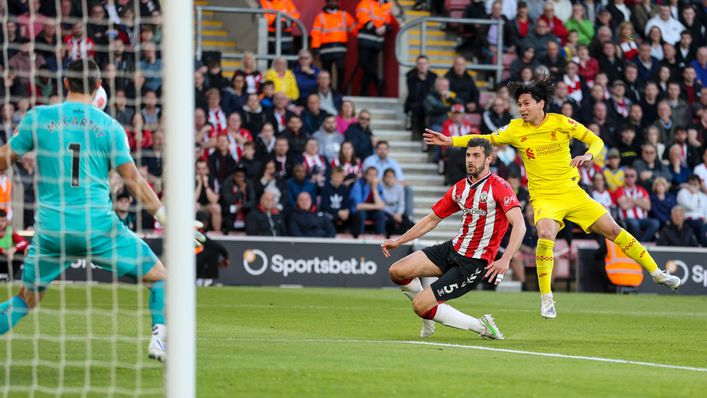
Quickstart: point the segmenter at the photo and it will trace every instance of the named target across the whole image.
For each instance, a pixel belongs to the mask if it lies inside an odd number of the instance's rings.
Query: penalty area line
[[[707,368],[665,364],[639,361],[598,357],[529,351],[521,350],[498,348],[483,346],[446,343],[431,342],[408,340],[374,340],[352,339],[306,339],[270,338],[221,338],[225,340],[247,342],[280,342],[323,343],[364,344],[399,344],[436,347],[453,348],[523,355],[556,358],[630,365],[659,368],[699,372],[707,373]]]

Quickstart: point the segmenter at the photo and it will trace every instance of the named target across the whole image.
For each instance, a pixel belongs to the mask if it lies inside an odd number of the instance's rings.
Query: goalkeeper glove
[[[202,246],[206,239],[205,235],[198,231],[204,227],[202,222],[194,220],[194,247]],[[164,206],[160,207],[154,215],[155,219],[163,226],[166,226],[166,212]]]

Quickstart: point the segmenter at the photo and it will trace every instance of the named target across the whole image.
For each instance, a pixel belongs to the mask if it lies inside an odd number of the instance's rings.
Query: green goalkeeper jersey
[[[113,230],[117,218],[112,210],[109,186],[109,172],[113,168],[132,161],[125,131],[117,121],[94,106],[75,102],[65,102],[61,104],[35,107],[23,118],[10,142],[11,148],[19,157],[36,149],[38,205],[35,220],[37,231],[49,231],[101,233]]]

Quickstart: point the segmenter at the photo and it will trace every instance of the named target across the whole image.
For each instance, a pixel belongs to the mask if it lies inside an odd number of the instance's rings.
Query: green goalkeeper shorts
[[[74,232],[39,232],[35,233],[23,266],[22,279],[24,285],[31,290],[43,290],[56,279],[71,263],[81,259],[86,259],[100,268],[110,272],[114,272],[117,277],[130,276],[138,279],[148,273],[156,263],[158,259],[150,247],[140,238],[123,224],[116,220],[112,230],[101,233],[87,234],[81,234]]]

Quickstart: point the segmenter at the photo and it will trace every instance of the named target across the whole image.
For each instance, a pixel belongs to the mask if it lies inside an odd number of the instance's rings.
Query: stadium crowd
[[[707,58],[707,1],[598,1],[572,2],[568,0],[522,1],[469,1],[461,17],[501,19],[505,22],[502,43],[496,25],[459,27],[460,39],[457,49],[463,54],[443,77],[430,70],[428,56],[417,57],[417,65],[407,75],[408,97],[404,108],[410,113],[413,132],[420,133],[426,125],[449,136],[492,132],[506,125],[516,113],[505,84],[509,81],[527,81],[538,75],[550,75],[556,80],[556,90],[549,104],[549,111],[564,114],[584,124],[604,140],[606,147],[602,154],[580,170],[581,185],[637,237],[663,245],[686,246],[707,245]],[[480,95],[473,78],[464,70],[468,57],[483,62],[495,62],[497,48],[502,50],[504,77],[492,95]],[[525,174],[520,156],[511,148],[499,148],[494,163],[497,172],[511,181],[520,196],[525,196]],[[463,175],[463,150],[450,148],[444,153],[434,155],[433,160],[444,161],[449,183]],[[573,142],[572,156],[583,154],[587,148],[580,142]],[[419,1],[419,8],[426,8],[426,2]]]
[[[581,184],[641,240],[673,245],[707,244],[707,31],[707,1],[584,1],[470,1],[462,16],[505,20],[502,43],[494,25],[449,28],[458,30],[460,56],[442,77],[430,70],[428,57],[422,55],[407,76],[406,108],[414,138],[427,126],[451,136],[492,132],[508,123],[515,111],[505,84],[508,80],[528,81],[538,74],[551,74],[558,84],[548,109],[574,118],[601,136],[607,145],[603,154],[581,169]],[[389,156],[388,142],[377,140],[371,129],[371,113],[342,98],[345,45],[356,30],[365,92],[369,84],[381,91],[375,63],[393,16],[391,1],[360,1],[355,17],[338,9],[338,1],[330,0],[316,18],[312,31],[312,49],[296,49],[290,24],[283,25],[283,54],[299,54],[295,63],[279,57],[263,70],[252,53],[245,52],[241,67],[230,79],[224,78],[218,54],[206,54],[195,66],[195,204],[215,233],[243,232],[254,235],[285,236],[333,236],[335,232],[349,231],[355,238],[365,230],[385,236],[402,232],[411,225],[411,191],[397,162]],[[59,102],[62,89],[55,72],[69,61],[89,56],[100,64],[109,101],[107,111],[125,126],[136,161],[156,191],[161,194],[165,135],[160,126],[161,79],[160,6],[158,0],[89,1],[88,22],[83,24],[80,2],[68,0],[9,0],[1,11],[9,15],[0,32],[8,48],[2,59],[4,78],[1,138],[5,143],[18,121],[32,105]],[[499,49],[506,69],[503,79],[492,93],[480,92],[466,68],[468,60],[492,63]],[[521,158],[512,148],[498,148],[493,170],[511,181],[521,197],[527,196]],[[464,176],[463,151],[451,148],[431,151],[430,159],[441,163],[449,183]],[[15,173],[25,195],[24,227],[31,226],[33,164],[29,158]],[[119,212],[129,225],[146,229],[160,228],[145,212]],[[298,16],[290,1],[262,2],[263,7],[283,7],[290,15]],[[112,188],[117,203],[128,200],[117,177]],[[582,143],[573,143],[573,155],[584,152]],[[332,35],[337,18],[344,22]],[[268,20],[272,37],[274,18]]]
[[[367,227],[371,233],[389,236],[411,227],[411,193],[399,164],[388,155],[388,143],[375,138],[371,129],[371,112],[364,109],[357,112],[352,101],[343,101],[342,94],[333,87],[330,71],[319,69],[311,52],[303,48],[293,66],[283,58],[276,58],[267,70],[259,70],[253,53],[245,52],[241,68],[229,80],[222,74],[219,54],[207,53],[202,62],[195,62],[195,206],[213,233],[244,232],[251,235],[333,237],[336,232],[348,232],[357,238]],[[11,0],[7,6],[8,19],[0,32],[7,32],[8,52],[1,65],[8,73],[4,86],[2,141],[6,143],[18,121],[34,105],[58,103],[63,91],[56,72],[72,60],[90,58],[98,62],[103,74],[103,86],[109,98],[107,111],[125,126],[131,151],[143,174],[161,196],[165,134],[161,128],[161,103],[160,4],[155,0],[120,1],[88,1],[88,23],[83,24],[80,1]],[[118,216],[131,228],[146,230],[162,228],[144,211],[134,211],[130,197],[116,174],[111,185]],[[343,85],[343,62],[341,44],[326,36],[327,27],[314,27],[325,32],[312,42],[318,63],[332,70],[337,79],[335,85]],[[356,19],[361,31],[371,25],[376,44],[390,22],[390,7],[376,8],[363,13]],[[21,176],[25,202],[24,227],[31,227],[34,196],[31,170],[19,170],[15,175]],[[345,18],[344,34],[354,29],[354,19],[346,13],[336,13],[337,1],[328,1],[322,19],[333,13]],[[291,43],[291,26],[285,26],[283,42]],[[285,54],[295,53],[293,45],[282,46]],[[375,76],[368,76],[378,89],[381,83]],[[387,15],[380,21],[371,22],[378,14]],[[55,25],[57,14],[63,23]]]

